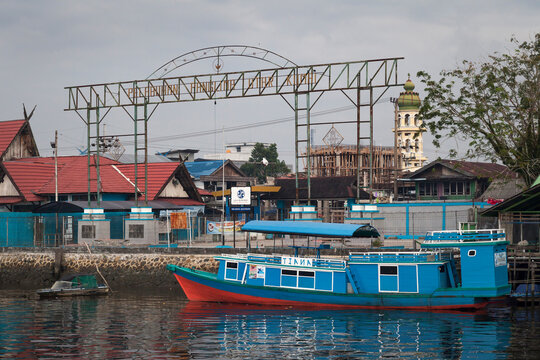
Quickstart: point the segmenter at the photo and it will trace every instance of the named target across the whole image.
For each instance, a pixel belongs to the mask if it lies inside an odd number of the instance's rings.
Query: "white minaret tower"
[[[400,93],[398,100],[397,128],[397,138],[398,154],[401,158],[400,164],[401,170],[413,172],[417,170],[423,166],[427,159],[423,154],[423,148],[422,131],[420,127],[421,123],[419,116],[419,110],[421,101],[417,92],[413,92],[415,86],[410,79],[410,73],[409,78],[404,85],[405,91]]]

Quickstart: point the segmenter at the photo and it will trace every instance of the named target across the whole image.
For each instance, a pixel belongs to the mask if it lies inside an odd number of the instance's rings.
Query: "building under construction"
[[[311,167],[310,171],[312,176],[355,176],[357,169],[360,165],[360,175],[363,182],[362,186],[367,186],[370,170],[370,150],[369,146],[362,146],[358,153],[355,145],[344,145],[332,146],[320,145],[311,147],[310,157]],[[376,188],[383,188],[391,186],[394,180],[395,159],[394,146],[375,146],[373,149],[373,163],[372,167],[373,175],[373,183]]]

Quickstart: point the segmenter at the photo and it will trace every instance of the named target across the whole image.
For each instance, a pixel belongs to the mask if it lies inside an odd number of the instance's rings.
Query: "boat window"
[[[397,266],[381,266],[380,269],[380,274],[383,275],[397,275]]]
[[[234,262],[227,262],[227,263],[226,267],[229,268],[234,268],[234,269],[238,268],[238,263]]]
[[[314,272],[312,271],[299,271],[299,276],[310,277],[314,277]]]
[[[284,275],[297,276],[297,271],[295,270],[290,270],[282,269],[282,275]]]
[[[470,257],[474,257],[476,254],[476,250],[469,250],[468,252],[468,256]]]

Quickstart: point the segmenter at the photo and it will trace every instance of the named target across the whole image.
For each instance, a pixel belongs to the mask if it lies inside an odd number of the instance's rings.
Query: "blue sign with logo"
[[[234,212],[247,212],[251,211],[251,207],[247,206],[238,206],[234,207],[231,207],[230,210]]]

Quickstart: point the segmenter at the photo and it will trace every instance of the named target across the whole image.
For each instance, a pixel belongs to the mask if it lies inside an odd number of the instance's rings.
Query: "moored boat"
[[[318,250],[316,257],[299,257],[297,246],[294,256],[286,255],[237,254],[216,256],[220,266],[217,274],[171,265],[166,266],[175,276],[189,300],[269,305],[310,306],[321,308],[390,308],[413,309],[477,309],[486,306],[488,301],[509,295],[506,242],[504,231],[496,230],[442,231],[428,233],[419,252],[351,252],[347,258],[321,257]],[[379,237],[377,230],[368,225],[340,224],[329,224],[312,222],[268,221],[252,221],[243,226],[242,231],[281,234],[290,234],[323,237]],[[460,269],[458,273],[453,253],[455,249],[459,250]]]
[[[71,274],[63,277],[59,280],[55,282],[51,288],[36,290],[40,298],[60,297],[77,296],[83,296],[104,295],[109,293],[109,287],[105,285],[99,285],[94,274]]]

